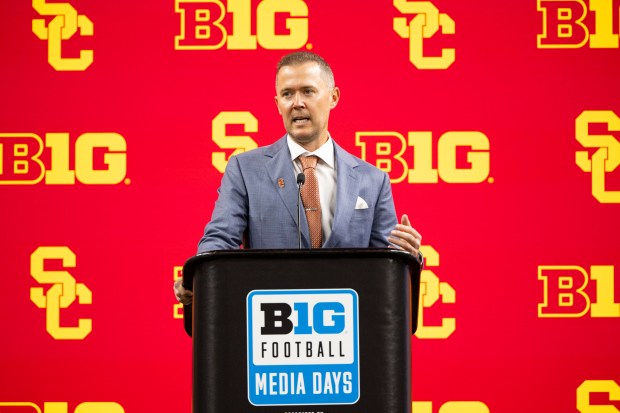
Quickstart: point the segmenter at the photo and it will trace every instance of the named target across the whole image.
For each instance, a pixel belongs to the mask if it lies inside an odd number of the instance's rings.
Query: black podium
[[[292,412],[357,412],[406,413],[411,411],[410,376],[410,338],[416,329],[419,293],[420,265],[410,254],[392,249],[245,250],[204,253],[189,259],[183,269],[184,287],[194,291],[193,308],[185,308],[186,328],[193,339],[193,413]]]

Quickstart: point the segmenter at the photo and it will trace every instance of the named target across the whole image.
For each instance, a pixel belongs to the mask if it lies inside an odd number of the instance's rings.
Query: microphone
[[[305,182],[305,174],[302,172],[297,175],[298,194],[297,201],[297,210],[298,214],[297,218],[298,218],[297,224],[298,234],[298,246],[300,250],[302,248],[301,241],[301,234],[300,227],[301,229],[300,218],[300,212],[301,208],[300,207],[301,189]]]

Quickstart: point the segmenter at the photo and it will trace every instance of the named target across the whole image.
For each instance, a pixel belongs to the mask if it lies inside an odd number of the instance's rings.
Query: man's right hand
[[[184,288],[182,284],[183,280],[184,279],[180,278],[175,281],[174,285],[174,289],[175,295],[178,301],[184,305],[191,305],[193,300],[193,292]]]

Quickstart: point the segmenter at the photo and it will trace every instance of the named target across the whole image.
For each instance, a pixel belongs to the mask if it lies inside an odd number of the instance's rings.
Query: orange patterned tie
[[[301,156],[300,159],[306,179],[301,191],[301,196],[304,207],[309,228],[312,248],[320,248],[322,244],[321,209],[318,182],[315,168],[319,158],[315,156]]]

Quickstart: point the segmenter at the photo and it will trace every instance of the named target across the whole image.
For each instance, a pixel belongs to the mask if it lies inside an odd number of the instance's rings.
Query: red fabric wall
[[[620,240],[620,95],[619,0],[543,0],[518,2],[435,0],[431,2],[403,1],[234,0],[100,1],[72,0],[68,3],[4,0],[0,4],[0,97],[0,229],[1,411],[61,413],[191,411],[191,341],[185,334],[171,288],[179,267],[192,255],[213,207],[223,165],[232,152],[271,143],[285,133],[273,101],[276,60],[291,50],[312,50],[324,56],[332,65],[343,98],[331,115],[330,133],[341,146],[390,172],[398,214],[407,213],[424,238],[427,266],[423,275],[421,328],[412,340],[412,393],[415,413],[523,412],[595,412],[595,405],[606,405],[608,412],[620,412]]]

